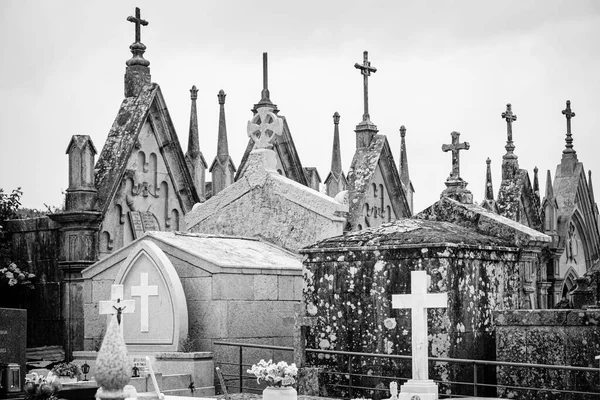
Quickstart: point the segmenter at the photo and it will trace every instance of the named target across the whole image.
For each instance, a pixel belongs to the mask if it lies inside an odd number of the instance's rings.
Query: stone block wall
[[[598,366],[595,356],[600,355],[600,310],[519,310],[511,311],[495,312],[497,361],[536,364],[543,364],[597,368]],[[585,395],[568,392],[579,391],[600,392],[600,376],[599,372],[568,371],[514,367],[497,367],[498,385],[545,388],[550,389],[545,391],[521,390],[506,387],[499,389],[498,395],[502,397],[525,399],[586,399]],[[567,390],[567,393],[556,392],[551,389]]]
[[[431,277],[430,292],[448,292],[448,308],[428,310],[430,356],[491,360],[495,359],[495,338],[492,311],[516,308],[522,295],[517,252],[509,250],[448,246],[437,247],[399,248],[365,247],[361,249],[305,249],[304,272],[305,289],[304,296],[308,315],[318,317],[318,322],[308,335],[308,348],[402,355],[411,355],[411,315],[409,310],[392,309],[392,294],[410,293],[410,271],[425,270]],[[368,375],[411,377],[410,362],[363,358],[355,358],[354,369]],[[468,381],[472,378],[472,368],[431,363],[429,372],[432,379]],[[308,364],[333,368],[345,367],[345,359],[326,356],[315,358],[310,355]],[[389,382],[376,378],[362,381],[364,387],[387,386]],[[457,388],[442,384],[440,393],[457,394]],[[493,371],[481,370],[480,379],[495,379]],[[363,393],[368,398],[377,393]]]

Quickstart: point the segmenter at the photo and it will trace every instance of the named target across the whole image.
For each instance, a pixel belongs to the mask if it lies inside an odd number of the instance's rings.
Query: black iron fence
[[[536,398],[538,393],[546,398],[573,398],[600,399],[600,391],[587,385],[578,385],[577,379],[569,381],[569,388],[556,388],[552,387],[511,385],[506,382],[500,383],[490,383],[481,378],[483,368],[510,368],[510,372],[519,374],[534,370],[547,372],[554,371],[575,376],[593,374],[597,377],[600,372],[597,368],[539,364],[533,364],[478,360],[430,357],[428,362],[436,364],[470,366],[473,372],[470,380],[435,380],[435,382],[446,387],[457,387],[470,388],[468,396],[481,396],[491,391],[501,393],[528,393],[528,398]],[[362,378],[375,379],[391,382],[396,381],[400,385],[411,378],[407,376],[383,376],[371,374],[365,374],[357,360],[366,358],[394,360],[402,360],[409,364],[412,356],[306,349],[307,357],[311,354],[319,354],[330,357],[335,356],[338,361],[337,365],[345,365],[341,370],[327,368],[323,370],[323,374],[336,378],[327,392],[334,397],[333,393],[343,392],[345,398],[363,397],[364,391],[379,392],[379,397],[383,398],[389,395],[387,387],[367,387],[361,384]],[[256,378],[245,371],[258,360],[253,356],[251,360],[244,360],[244,349],[259,349],[282,353],[293,353],[293,347],[215,341],[214,346],[237,347],[237,360],[220,360],[216,351],[215,363],[222,367],[228,391],[259,393],[263,390],[252,384]],[[440,398],[451,398],[468,397],[466,395],[447,393],[440,393]],[[342,364],[339,360],[346,360]]]

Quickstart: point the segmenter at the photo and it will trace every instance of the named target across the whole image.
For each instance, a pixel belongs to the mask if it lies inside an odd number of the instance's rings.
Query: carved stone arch
[[[157,155],[153,152],[151,152],[149,158],[149,166],[152,177],[151,185],[153,186],[154,191],[159,188],[158,187],[158,162]]]
[[[141,150],[139,150],[137,154],[137,166],[139,170],[143,172],[147,172],[146,161],[146,157],[145,153]]]
[[[562,297],[567,297],[568,293],[576,287],[577,285],[576,281],[578,277],[578,275],[574,268],[570,267],[565,276],[561,289],[561,293],[560,291]]]
[[[386,222],[391,222],[392,218],[392,213],[390,205],[387,205],[386,208],[387,217],[388,221]]]
[[[164,207],[163,211],[164,217],[164,222],[165,230],[170,230],[166,228],[169,228],[171,225],[170,217],[169,196],[169,187],[167,182],[166,181],[162,181],[160,185],[160,190],[161,196],[164,196]]]
[[[113,240],[111,237],[110,233],[108,231],[104,231],[101,233],[100,242],[100,252],[103,253],[111,253],[113,249]]]
[[[165,253],[154,243],[148,240],[141,240],[131,251],[127,259],[123,262],[115,279],[114,283],[124,285],[124,298],[129,299],[136,297],[136,310],[134,314],[128,314],[124,321],[125,340],[129,351],[147,352],[151,349],[163,351],[179,351],[179,341],[188,335],[188,311],[185,295],[181,281],[172,263]],[[148,318],[149,329],[147,337],[140,339],[136,339],[136,335],[140,330],[141,297],[132,296],[132,287],[140,285],[144,274],[146,275],[148,285],[157,286],[158,295],[151,300],[156,304],[150,304],[152,315],[160,316],[160,318]]]
[[[178,210],[176,209],[172,209],[174,210],[171,210],[170,218],[171,228],[172,231],[179,231],[180,229],[180,215]]]
[[[376,183],[372,183],[373,195],[374,198],[377,198],[378,196],[377,194],[378,190],[377,185]]]
[[[584,253],[584,257],[586,265],[586,272],[587,270],[591,252],[587,229],[586,231],[585,226],[584,220],[579,210],[576,208],[572,215],[571,220],[575,227],[577,233],[581,241],[583,247]],[[568,236],[569,227],[567,227],[567,234]]]

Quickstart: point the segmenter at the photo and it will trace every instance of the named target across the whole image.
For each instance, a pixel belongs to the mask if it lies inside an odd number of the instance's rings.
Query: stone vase
[[[268,387],[263,390],[263,400],[297,400],[297,391],[293,387],[289,386],[283,387]]]

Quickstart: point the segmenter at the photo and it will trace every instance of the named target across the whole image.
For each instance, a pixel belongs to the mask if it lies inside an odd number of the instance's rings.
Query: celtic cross
[[[135,23],[135,42],[140,44],[141,40],[141,25],[146,26],[149,24],[146,20],[141,19],[141,15],[140,10],[137,6],[135,9],[135,17],[130,16],[126,18],[130,22]]]
[[[512,123],[517,120],[517,116],[512,112],[511,104],[509,102],[506,106],[506,111],[502,113],[502,118],[506,120],[507,126],[507,143],[506,147],[507,151],[512,152],[514,148],[512,133]]]
[[[252,119],[247,124],[247,134],[255,143],[254,149],[268,148],[272,148],[272,142],[276,136],[282,135],[283,129],[283,124],[281,119],[274,114],[272,108],[268,107],[260,107]]]
[[[360,70],[363,76],[364,86],[364,108],[363,121],[370,121],[370,118],[368,110],[368,78],[372,72],[373,74],[378,70],[374,67],[371,67],[371,63],[368,60],[368,52],[364,50],[363,57],[363,65],[355,63],[354,67]]]
[[[562,114],[566,116],[567,122],[567,129],[566,148],[567,148],[566,152],[573,152],[572,147],[573,149],[573,143],[572,145],[573,140],[571,130],[571,118],[575,117],[576,115],[571,109],[571,104],[570,100],[566,100],[566,106],[565,110],[562,110]]]
[[[459,151],[465,149],[463,150],[467,150],[470,148],[470,144],[467,142],[459,143],[459,139],[460,133],[455,131],[451,132],[452,139],[452,143],[442,145],[442,151],[445,152],[452,151],[452,171],[449,179],[456,180],[460,179],[460,172]]]

